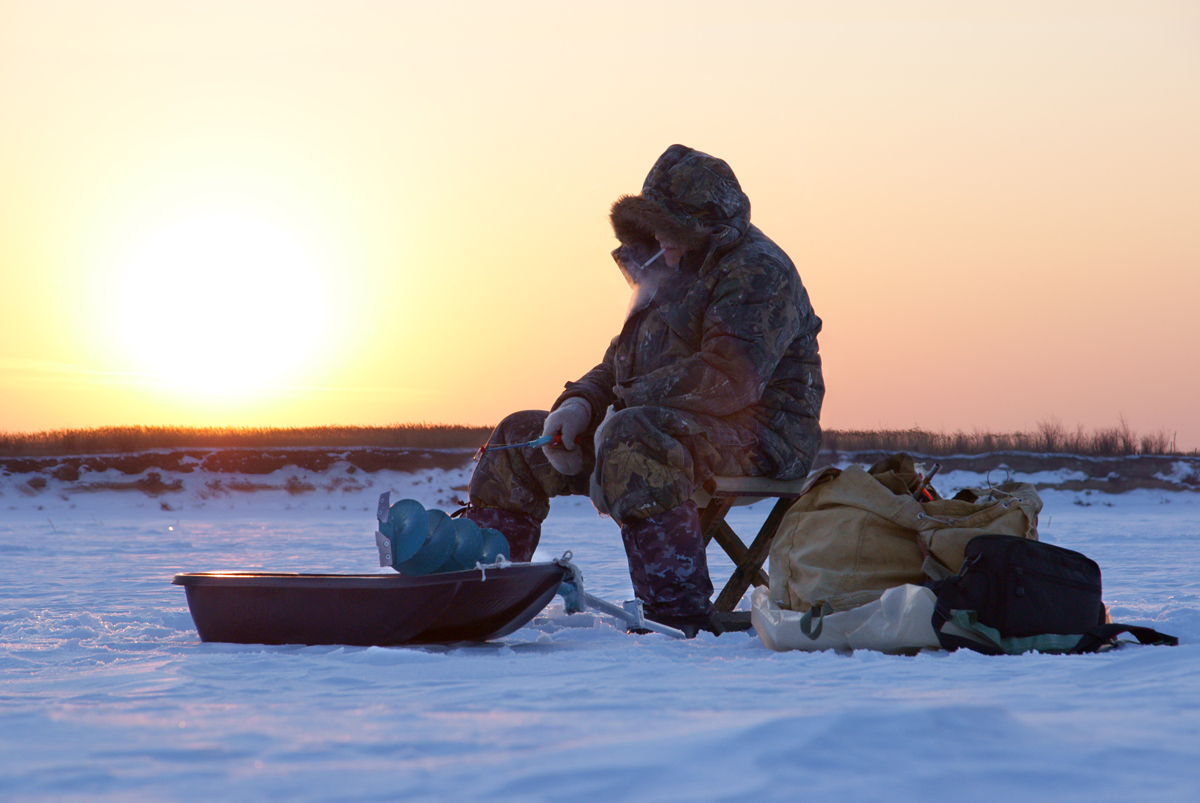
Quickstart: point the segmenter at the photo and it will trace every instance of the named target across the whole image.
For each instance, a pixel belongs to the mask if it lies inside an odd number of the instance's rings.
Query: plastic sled
[[[172,582],[185,588],[189,608],[201,641],[255,644],[280,644],[382,646],[480,641],[503,637],[530,622],[554,597],[568,570],[558,563],[522,563],[420,576],[393,574],[319,574],[236,572],[177,573]]]

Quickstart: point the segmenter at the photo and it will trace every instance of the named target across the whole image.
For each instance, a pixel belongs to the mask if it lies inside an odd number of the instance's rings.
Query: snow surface
[[[496,643],[463,647],[361,648],[201,644],[193,628],[182,588],[169,583],[176,572],[220,570],[379,572],[373,536],[375,500],[383,489],[449,510],[466,470],[412,474],[380,472],[309,493],[227,491],[231,484],[153,499],[135,490],[71,493],[55,481],[35,492],[13,475],[0,488],[0,800],[153,800],[942,801],[1198,801],[1200,789],[1200,494],[1140,490],[1121,495],[1045,492],[1042,539],[1082,551],[1100,562],[1113,618],[1180,636],[1179,648],[1129,646],[1101,655],[999,657],[931,651],[913,657],[768,651],[752,632],[679,642],[660,635],[632,636],[603,615],[565,615],[557,600],[527,627]],[[537,558],[549,559],[571,549],[592,593],[617,602],[632,595],[617,529],[581,499],[556,499]],[[752,533],[767,511],[763,505],[733,511],[735,529]],[[943,494],[984,479],[957,471],[936,483]],[[719,588],[731,567],[712,551],[713,575]]]

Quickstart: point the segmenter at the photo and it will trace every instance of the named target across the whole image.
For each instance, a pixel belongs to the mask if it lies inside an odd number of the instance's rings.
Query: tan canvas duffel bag
[[[912,457],[900,453],[867,469],[853,464],[842,470],[830,468],[818,475],[785,516],[770,550],[769,596],[782,609],[802,611],[827,603],[832,611],[847,610],[879,599],[885,590],[908,583],[918,584],[957,572],[963,561],[963,551],[969,539],[988,532],[1036,539],[1041,500],[1032,484],[1009,482],[985,489],[966,489],[951,499],[917,500],[912,494],[921,480]]]

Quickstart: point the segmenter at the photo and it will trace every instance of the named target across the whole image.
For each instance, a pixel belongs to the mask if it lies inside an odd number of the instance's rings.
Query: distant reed
[[[383,426],[257,427],[106,427],[82,429],[62,429],[39,432],[0,433],[0,457],[133,453],[156,449],[205,448],[390,447],[447,449],[479,447],[488,439],[493,427],[420,423]],[[1187,454],[1176,449],[1175,434],[1162,431],[1143,436],[1132,431],[1123,419],[1116,427],[1087,430],[1080,426],[1071,431],[1056,421],[1041,422],[1034,431],[1001,433],[981,431],[947,433],[916,428],[897,430],[825,430],[822,449],[837,452],[877,451],[914,453],[935,456],[980,454],[1003,451],[1070,454],[1101,457],[1200,454],[1195,450]]]
[[[900,430],[832,430],[824,432],[823,449],[847,452],[866,451],[907,452],[935,456],[969,455],[1008,451],[1050,454],[1054,453],[1101,457],[1117,457],[1137,455],[1183,455],[1176,447],[1175,434],[1164,431],[1140,435],[1134,432],[1122,418],[1118,426],[1086,430],[1081,425],[1070,431],[1056,420],[1042,421],[1034,431],[1001,433],[977,430],[968,433],[961,431],[950,433],[915,428]]]
[[[268,427],[207,427],[135,426],[53,430],[29,433],[0,433],[0,456],[36,456],[135,453],[155,449],[199,448],[370,447],[473,448],[485,443],[493,427],[434,424],[421,423],[374,426]]]

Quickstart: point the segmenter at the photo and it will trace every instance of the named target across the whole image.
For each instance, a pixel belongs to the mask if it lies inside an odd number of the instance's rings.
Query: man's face
[[[656,233],[655,237],[659,244],[664,249],[663,258],[668,267],[674,268],[678,268],[686,249],[678,244],[662,233]]]

